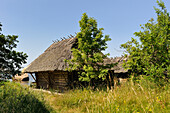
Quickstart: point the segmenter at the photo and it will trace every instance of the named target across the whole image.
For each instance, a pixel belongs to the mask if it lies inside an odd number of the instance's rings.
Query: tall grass
[[[1,83],[0,90],[0,113],[47,113],[52,112],[52,110],[50,106],[46,104],[46,103],[42,94],[42,93],[35,92],[28,89],[30,88],[26,87],[22,87],[20,84],[9,82],[5,82],[7,83]]]
[[[112,90],[106,91],[94,91],[87,89],[80,90],[80,89],[68,92],[63,95],[50,95],[46,94],[45,98],[49,101],[51,105],[56,111],[64,113],[71,112],[75,113],[78,112],[100,113],[105,113],[105,112],[109,113],[113,112],[114,113],[118,112],[123,113],[153,113],[170,113],[170,104],[169,106],[170,100],[170,94],[168,86],[166,86],[166,89],[164,88],[157,87],[155,84],[145,80],[142,80],[141,82],[134,84],[130,82],[130,81]]]
[[[0,86],[0,113],[12,113],[10,112],[19,113],[47,113],[51,112],[72,113],[78,113],[82,112],[93,113],[146,113],[170,113],[170,98],[169,83],[166,87],[161,88],[156,85],[155,84],[143,79],[138,83],[134,83],[130,81],[126,83],[116,87],[113,89],[108,91],[104,90],[96,90],[94,91],[90,89],[78,89],[69,91],[61,95],[51,94],[43,92],[36,92],[26,87],[22,87],[18,84],[14,83],[6,83]]]

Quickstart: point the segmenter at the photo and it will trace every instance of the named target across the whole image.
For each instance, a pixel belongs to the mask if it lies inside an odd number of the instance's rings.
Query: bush
[[[170,43],[170,18],[169,13],[166,8],[163,2],[161,1],[157,1],[158,4],[160,8],[155,8],[155,10],[157,15],[157,19],[156,23],[153,18],[147,23],[142,26],[141,27],[142,30],[133,34],[140,39],[136,39],[132,38],[131,41],[126,42],[126,43],[121,45],[121,47],[125,49],[127,53],[125,56],[128,56],[128,60],[125,64],[125,67],[132,71],[132,75],[137,76],[141,74],[149,76],[152,79],[159,85],[161,86],[166,85],[167,82],[169,82],[169,78],[170,76],[169,72],[170,66],[169,67],[170,61],[170,51],[169,47]]]
[[[0,112],[3,113],[36,113],[48,113],[53,110],[48,106],[44,100],[42,93],[38,93],[36,92],[30,91],[28,87],[23,87],[16,83],[8,82],[9,83],[4,83],[4,85],[1,85],[0,88]]]

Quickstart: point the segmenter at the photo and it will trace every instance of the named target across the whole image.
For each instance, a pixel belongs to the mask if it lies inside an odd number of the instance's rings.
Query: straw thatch
[[[127,59],[128,58],[126,58],[122,56],[123,57],[116,57],[112,59],[111,60],[112,63],[116,63],[118,64],[111,69],[114,70],[114,73],[124,73],[128,72],[128,70],[124,68],[123,67],[124,60],[126,63]]]
[[[71,38],[64,40],[54,43],[48,48],[47,49],[47,50],[31,63],[31,64],[23,71],[28,73],[35,72],[51,71],[58,70],[62,70],[64,71],[66,67],[64,60],[65,59],[71,59],[72,55],[71,52],[71,48],[73,47],[77,40],[75,39],[77,38]]]
[[[56,70],[65,71],[65,70],[67,66],[64,61],[64,59],[66,59],[68,60],[72,58],[71,48],[74,46],[76,46],[77,38],[70,38],[57,42],[53,43],[47,50],[36,59],[27,67],[23,70],[26,73],[42,72],[49,71],[54,71]],[[126,73],[127,71],[128,70],[124,70],[123,66],[122,68],[123,60],[127,60],[122,57],[117,57],[113,59],[108,58],[104,59],[104,64],[107,64],[114,63],[118,62],[118,65],[112,68],[111,70],[114,70],[114,72],[119,73]]]

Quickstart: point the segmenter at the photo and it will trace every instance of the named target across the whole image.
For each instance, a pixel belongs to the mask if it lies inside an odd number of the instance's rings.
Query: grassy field
[[[0,91],[0,112],[27,112],[31,111],[31,113],[43,112],[50,112],[73,113],[87,112],[92,113],[112,113],[110,112],[117,113],[144,113],[170,113],[170,98],[169,85],[162,88],[158,87],[154,84],[144,80],[139,83],[134,84],[130,81],[126,83],[111,90],[106,91],[98,90],[94,91],[90,89],[78,89],[69,91],[61,95],[53,94],[46,93],[37,91],[30,90],[30,88],[22,88],[19,84],[11,83],[7,83],[1,86]]]

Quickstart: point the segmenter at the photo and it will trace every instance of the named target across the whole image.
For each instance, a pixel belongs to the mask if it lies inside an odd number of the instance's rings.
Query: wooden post
[[[36,85],[37,89],[39,85],[39,79],[38,81],[39,77],[38,73],[35,73],[36,79]]]
[[[33,73],[30,73],[33,79],[36,81],[36,80],[32,74]]]
[[[110,72],[108,73],[109,75],[109,83],[110,81],[109,88],[113,87],[112,86],[112,81]]]
[[[107,87],[107,91],[111,90],[110,89],[109,81],[107,77],[106,76]]]
[[[114,75],[113,70],[110,70],[110,74],[111,84],[111,90],[113,88],[114,84],[114,80],[113,79]]]
[[[51,78],[48,74],[48,82],[49,80],[48,85],[49,83],[49,88],[52,88],[51,82]]]
[[[48,72],[47,75],[48,73],[49,83],[50,88],[54,88],[53,87],[55,84],[55,80],[53,80],[54,75],[53,77],[54,73],[54,70],[52,73]],[[53,82],[53,83],[52,84],[52,82]]]
[[[44,74],[42,72],[42,77],[43,77],[45,81],[46,79],[47,84],[47,88],[49,88],[49,79],[45,78]]]
[[[114,74],[115,73],[111,71],[112,77],[113,75],[112,79],[114,88],[116,88],[117,84],[117,76],[118,75]]]

